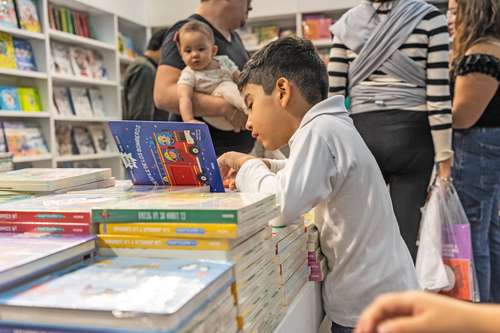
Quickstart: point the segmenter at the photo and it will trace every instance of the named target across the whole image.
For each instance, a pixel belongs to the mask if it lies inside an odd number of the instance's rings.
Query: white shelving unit
[[[32,112],[0,111],[0,121],[15,120],[37,122],[40,126],[49,150],[48,154],[33,156],[19,156],[14,158],[15,167],[51,167],[66,166],[68,162],[97,161],[101,166],[112,168],[114,177],[121,178],[125,175],[119,154],[115,149],[113,152],[84,155],[59,156],[57,146],[56,127],[61,124],[69,124],[77,126],[84,126],[88,124],[102,124],[107,125],[108,121],[122,119],[121,93],[120,82],[125,67],[134,60],[119,53],[117,45],[119,32],[132,38],[139,52],[143,52],[150,34],[150,28],[140,24],[86,4],[82,1],[76,0],[35,0],[38,7],[38,13],[42,29],[41,33],[28,32],[22,29],[0,28],[0,31],[5,32],[15,37],[28,40],[32,45],[36,63],[39,71],[34,72],[0,68],[0,85],[13,86],[29,86],[38,88],[44,112]],[[76,46],[97,51],[103,56],[103,63],[107,70],[109,79],[103,80],[75,76],[56,74],[52,68],[51,44],[55,42],[71,46]],[[96,88],[101,91],[103,97],[105,116],[84,118],[75,116],[65,116],[59,115],[53,101],[52,95],[54,86]],[[51,28],[48,21],[48,12],[49,4],[60,6],[87,13],[93,38],[87,38],[56,30]],[[116,147],[108,129],[108,139],[111,145]]]

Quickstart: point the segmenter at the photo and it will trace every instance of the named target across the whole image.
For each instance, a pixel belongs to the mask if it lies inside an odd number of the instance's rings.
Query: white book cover
[[[97,153],[107,153],[112,152],[112,148],[111,144],[113,144],[109,137],[107,133],[107,129],[102,125],[89,125],[88,127]]]
[[[74,126],[72,131],[73,135],[73,139],[79,154],[81,155],[88,154],[95,154],[96,152],[90,133],[86,127]]]
[[[74,115],[73,110],[71,104],[71,97],[69,93],[69,91],[67,87],[53,87],[53,98],[54,104],[59,115],[64,116],[72,116]]]
[[[70,60],[70,56],[69,47],[63,44],[53,42],[51,47],[52,57],[52,62],[53,72],[58,74],[67,75],[74,75],[72,65]]]
[[[74,110],[76,116],[81,117],[92,117],[94,116],[93,112],[88,93],[86,88],[76,87],[69,88],[72,101]]]
[[[95,88],[89,88],[88,91],[94,115],[99,117],[103,117],[105,116],[103,95],[100,90]]]
[[[70,47],[70,52],[71,64],[74,72],[76,76],[92,78],[93,76],[91,67],[89,63],[88,50],[78,47]]]

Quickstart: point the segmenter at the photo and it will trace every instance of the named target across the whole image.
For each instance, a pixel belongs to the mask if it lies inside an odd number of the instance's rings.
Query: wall
[[[110,12],[127,19],[140,24],[145,25],[149,25],[148,21],[149,7],[149,2],[152,0],[76,0],[78,1],[96,8]],[[164,0],[164,2],[174,3],[170,0]]]

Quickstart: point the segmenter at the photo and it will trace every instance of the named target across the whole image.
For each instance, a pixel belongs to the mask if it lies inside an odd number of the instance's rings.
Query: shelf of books
[[[125,174],[111,134],[107,128],[107,121],[122,119],[120,82],[122,74],[119,67],[131,64],[135,56],[143,53],[151,29],[108,12],[93,7],[77,0],[1,0],[0,5],[0,45],[4,51],[0,53],[0,132],[0,152],[7,151],[14,154],[14,167],[34,166],[39,167],[81,166],[90,161],[89,165],[111,167],[115,176],[120,177]]]

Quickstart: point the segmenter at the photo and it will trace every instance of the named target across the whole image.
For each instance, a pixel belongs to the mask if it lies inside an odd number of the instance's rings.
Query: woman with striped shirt
[[[331,29],[334,36],[328,68],[331,95],[344,95],[350,98],[350,109],[354,123],[374,155],[389,186],[393,205],[401,233],[414,259],[417,252],[417,237],[421,215],[420,208],[424,203],[434,163],[438,163],[439,176],[445,179],[450,178],[452,154],[451,101],[449,87],[448,59],[449,53],[449,36],[446,18],[433,6],[417,0],[362,0],[361,4],[347,12]]]

